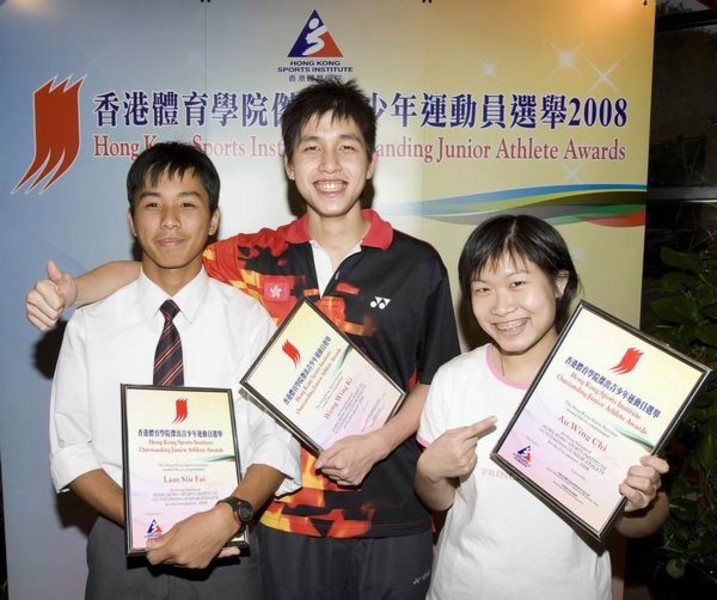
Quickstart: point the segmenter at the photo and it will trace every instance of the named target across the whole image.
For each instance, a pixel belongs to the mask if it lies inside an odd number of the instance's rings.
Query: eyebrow
[[[349,140],[358,142],[364,144],[363,139],[359,135],[351,133],[343,133],[338,136],[340,141],[344,141]],[[310,135],[301,136],[298,143],[304,143],[308,141],[321,141],[323,137],[313,134],[308,134]]]
[[[161,197],[161,193],[154,191],[149,190],[143,191],[138,195],[140,200],[146,197]],[[178,197],[195,197],[201,199],[201,197],[199,193],[195,191],[185,191],[179,192]]]
[[[507,277],[511,277],[515,275],[522,274],[530,274],[531,272],[530,270],[523,268],[519,268],[514,270],[507,273],[506,274]],[[475,276],[471,279],[471,283],[481,282],[485,283],[485,281]]]

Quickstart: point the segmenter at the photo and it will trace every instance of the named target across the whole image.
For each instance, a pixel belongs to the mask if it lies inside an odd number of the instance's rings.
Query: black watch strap
[[[244,527],[252,521],[254,514],[254,510],[252,505],[250,502],[232,495],[218,501],[217,504],[222,503],[226,503],[230,505],[235,519],[237,523],[240,527]]]

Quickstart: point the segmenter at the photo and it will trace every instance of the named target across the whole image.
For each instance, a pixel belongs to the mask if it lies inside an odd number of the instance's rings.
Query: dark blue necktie
[[[157,345],[155,353],[153,384],[160,386],[180,386],[184,385],[183,370],[183,361],[181,339],[178,331],[173,322],[174,317],[179,313],[179,307],[171,300],[166,300],[160,308],[165,320],[164,326]]]

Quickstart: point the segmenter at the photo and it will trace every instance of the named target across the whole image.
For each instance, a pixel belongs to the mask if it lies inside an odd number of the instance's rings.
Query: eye
[[[529,283],[525,280],[520,279],[522,280],[515,280],[510,283],[510,287],[513,288],[518,288],[523,286]]]
[[[476,284],[475,283],[472,287],[472,294],[475,296],[483,296],[487,295],[490,291],[491,290],[487,287],[482,285]]]

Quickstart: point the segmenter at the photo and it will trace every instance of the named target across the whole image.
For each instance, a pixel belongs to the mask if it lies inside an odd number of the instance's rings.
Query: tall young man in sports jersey
[[[282,117],[286,173],[306,203],[306,215],[276,230],[264,229],[254,234],[240,234],[210,246],[205,254],[205,266],[210,275],[234,285],[260,300],[277,322],[281,322],[298,300],[307,296],[381,368],[409,393],[400,411],[385,426],[370,434],[345,438],[317,456],[302,450],[303,489],[267,507],[258,530],[266,597],[279,599],[394,598],[424,598],[428,586],[432,557],[430,516],[413,492],[412,484],[419,451],[414,438],[429,384],[438,367],[459,352],[446,270],[436,252],[428,245],[398,231],[373,211],[361,209],[361,194],[376,168],[375,116],[366,98],[354,84],[328,80],[305,87],[290,101]],[[49,279],[38,283],[27,297],[27,317],[40,328],[50,327],[65,304],[91,302],[134,275],[134,268],[125,264],[108,267],[115,273],[97,282],[97,272],[75,280],[50,265]]]

